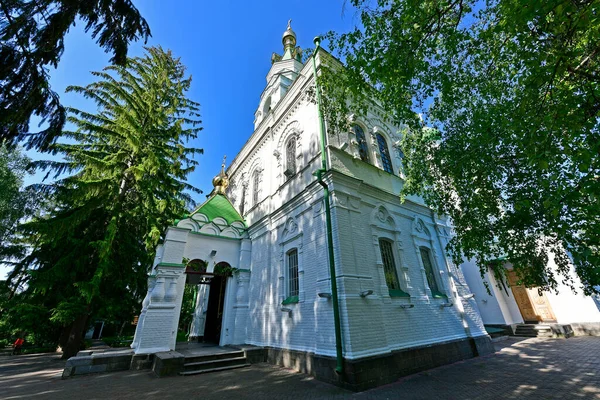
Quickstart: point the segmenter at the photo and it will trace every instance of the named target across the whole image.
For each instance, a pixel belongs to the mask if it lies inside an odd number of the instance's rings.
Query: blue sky
[[[272,52],[282,53],[282,35],[290,18],[300,47],[313,47],[312,38],[329,30],[348,31],[358,22],[358,17],[346,0],[318,1],[314,0],[264,1],[210,1],[189,0],[167,1],[138,1],[134,2],[151,27],[152,36],[146,45],[160,45],[164,48],[172,50],[175,56],[179,57],[193,78],[189,97],[200,103],[204,130],[192,145],[204,149],[204,155],[196,156],[200,166],[189,177],[189,182],[204,191],[204,195],[195,195],[195,200],[201,203],[212,188],[211,179],[219,171],[223,154],[231,161],[252,133],[254,114],[259,102],[259,97],[265,86]],[[96,107],[78,95],[64,92],[68,85],[86,85],[94,80],[90,72],[100,70],[107,65],[110,57],[99,48],[79,24],[70,31],[66,39],[65,50],[58,68],[51,72],[51,86],[60,96],[64,105],[92,111]],[[143,41],[131,44],[129,56],[143,55]],[[32,183],[40,180],[43,174],[39,173],[25,182]],[[29,152],[30,156],[36,159],[49,157]]]

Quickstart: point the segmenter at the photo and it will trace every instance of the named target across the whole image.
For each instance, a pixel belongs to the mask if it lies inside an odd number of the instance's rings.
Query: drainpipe
[[[320,47],[320,39],[317,35],[314,40],[315,47],[312,59],[315,82],[317,102],[317,109],[319,121],[320,141],[321,159],[322,163],[321,168],[315,172],[318,182],[324,188],[324,195],[328,252],[330,273],[335,332],[336,348],[336,372],[341,375],[343,371],[342,339],[341,336],[341,325],[340,320],[336,273],[334,257],[333,241],[330,200],[330,193],[327,185],[322,178],[327,171],[326,146],[325,124],[321,108],[321,97],[319,87],[317,83],[316,55]]]

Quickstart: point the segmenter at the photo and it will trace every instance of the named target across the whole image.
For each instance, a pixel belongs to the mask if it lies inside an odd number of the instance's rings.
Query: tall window
[[[358,149],[361,160],[365,162],[369,162],[367,142],[365,136],[363,129],[359,125],[355,124],[353,126],[353,131],[356,137],[356,140],[358,144]]]
[[[299,295],[299,285],[298,262],[298,253],[297,249],[292,249],[287,253],[288,283],[288,297],[297,296]]]
[[[377,139],[379,149],[382,161],[382,165],[384,170],[389,173],[393,173],[393,169],[391,159],[388,148],[387,143],[385,139],[381,134],[377,133],[376,137]]]
[[[246,194],[246,190],[247,184],[243,184],[242,187],[242,191],[240,207],[240,214],[243,215],[244,215],[245,208]]]
[[[408,294],[402,291],[399,283],[394,256],[392,248],[392,244],[389,240],[383,239],[379,239],[379,245],[381,253],[383,264],[386,283],[388,287],[390,296],[408,296]]]
[[[292,137],[288,142],[286,148],[286,169],[285,173],[288,178],[292,176],[296,171],[296,138]]]
[[[432,262],[430,249],[426,247],[420,247],[420,251],[427,280],[429,286],[433,295],[436,296],[443,296],[436,281]]]
[[[258,202],[259,189],[260,179],[260,173],[257,169],[253,175],[253,189],[252,195],[253,205],[256,205]]]

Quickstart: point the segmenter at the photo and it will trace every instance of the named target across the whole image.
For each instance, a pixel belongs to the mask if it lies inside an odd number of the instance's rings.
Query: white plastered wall
[[[578,293],[575,293],[567,286],[560,282],[558,286],[558,293],[551,292],[546,294],[555,315],[558,323],[564,324],[573,323],[600,322],[600,311],[593,299],[589,296],[585,296],[580,288],[580,281],[572,269],[570,273],[574,281]],[[554,256],[551,252],[549,255],[549,267],[556,271],[557,267],[554,260]]]
[[[480,274],[479,267],[471,260],[464,260],[461,266],[464,276],[473,294],[484,323],[488,325],[509,325],[523,323],[523,319],[517,305],[512,292],[506,281],[504,286],[500,283],[490,274],[486,272],[483,279]],[[484,281],[488,282],[490,293],[486,289]]]

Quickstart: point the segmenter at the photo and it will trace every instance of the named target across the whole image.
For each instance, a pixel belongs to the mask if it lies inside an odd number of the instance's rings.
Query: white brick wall
[[[182,239],[180,230],[169,230],[161,262],[180,262],[181,257],[206,259],[211,250],[218,248],[217,257],[235,267],[251,270],[247,283],[248,303],[240,302],[240,277],[228,279],[221,344],[245,342],[251,344],[312,352],[323,355],[335,356],[335,342],[332,301],[316,295],[331,292],[326,238],[323,190],[312,173],[320,167],[317,109],[306,95],[313,82],[311,64],[306,64],[283,99],[275,104],[270,115],[261,117],[253,134],[228,168],[231,184],[229,197],[238,209],[242,208],[242,194],[245,186],[244,216],[248,224],[251,243],[244,256],[240,256],[240,242],[218,240],[189,234]],[[449,270],[438,236],[438,226],[445,221],[434,220],[420,198],[410,197],[406,203],[400,205],[399,194],[404,181],[399,177],[400,154],[393,145],[399,137],[397,131],[371,110],[367,119],[359,122],[365,127],[374,166],[356,159],[356,150],[350,134],[330,135],[327,157],[333,171],[326,178],[332,192],[334,250],[345,357],[350,359],[385,353],[392,350],[485,334],[476,307],[456,296],[465,292],[464,281],[454,268]],[[393,240],[398,275],[410,298],[389,298],[377,242],[379,236]],[[285,252],[294,247],[299,250],[300,303],[281,306],[286,296]],[[418,248],[423,244],[431,249],[441,288],[449,299],[433,298],[426,282]],[[380,170],[381,162],[374,139],[377,132],[386,136],[396,175]],[[291,134],[297,139],[297,173],[289,179],[283,174],[285,163],[285,145]],[[253,172],[262,170],[258,203],[253,205]],[[414,234],[417,220],[423,225],[428,235]],[[373,290],[373,295],[363,298],[358,294],[366,290]],[[157,322],[156,335],[163,328]],[[378,222],[379,210],[385,215]],[[281,308],[292,309],[290,314]]]

